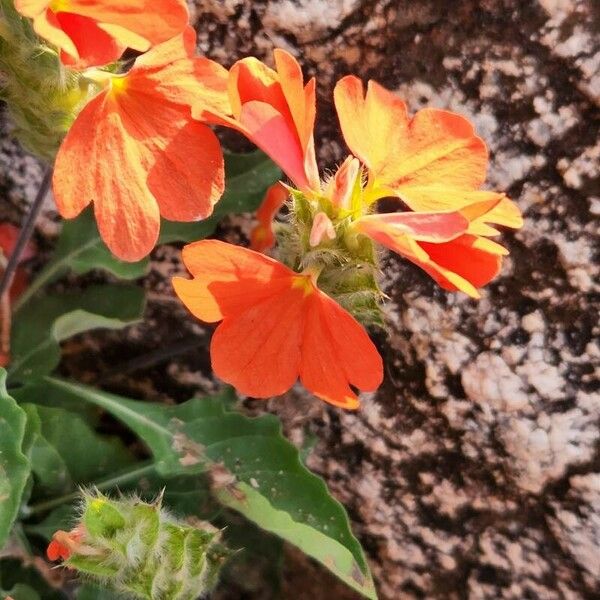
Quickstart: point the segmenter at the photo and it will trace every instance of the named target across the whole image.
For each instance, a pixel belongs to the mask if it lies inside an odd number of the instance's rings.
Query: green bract
[[[161,498],[150,504],[135,497],[119,499],[112,499],[100,493],[83,492],[82,516],[78,524],[71,555],[65,564],[118,592],[149,600],[193,600],[209,592],[216,584],[221,567],[231,553],[219,540],[220,532],[208,524],[193,526],[178,519],[162,508]]]

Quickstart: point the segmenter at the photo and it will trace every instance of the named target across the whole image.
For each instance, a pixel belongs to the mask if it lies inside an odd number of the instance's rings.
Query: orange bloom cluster
[[[218,324],[210,347],[215,374],[249,396],[268,397],[285,392],[299,379],[307,389],[331,404],[347,408],[358,407],[357,390],[375,390],[383,378],[382,360],[362,326],[338,301],[331,270],[336,268],[318,252],[330,252],[344,272],[344,295],[381,294],[375,281],[376,263],[372,241],[385,246],[421,267],[445,289],[462,291],[472,297],[499,272],[506,249],[490,238],[499,234],[496,226],[521,227],[521,212],[504,194],[480,189],[485,179],[488,157],[486,146],[465,117],[443,110],[423,109],[410,118],[405,103],[373,80],[365,92],[362,82],[351,75],[340,80],[333,95],[343,134],[351,153],[334,175],[323,182],[317,167],[314,138],[316,80],[305,82],[298,62],[284,50],[274,50],[275,70],[254,58],[241,59],[228,70],[207,59],[194,56],[195,34],[188,26],[184,0],[129,0],[125,2],[90,0],[16,0],[16,9],[33,20],[35,30],[57,48],[65,65],[79,69],[116,62],[127,47],[145,52],[127,73],[104,72],[91,74],[103,88],[81,111],[57,154],[53,186],[58,209],[65,218],[73,218],[92,202],[101,236],[116,256],[132,262],[148,254],[158,239],[160,217],[182,222],[207,218],[224,190],[223,158],[218,140],[207,124],[234,128],[256,144],[280,166],[296,188],[278,184],[270,189],[257,215],[258,225],[252,233],[252,247],[262,253],[276,244],[272,220],[290,194],[292,211],[302,205],[303,216],[294,220],[296,257],[283,264],[260,253],[213,240],[197,242],[184,248],[183,259],[194,279],[174,278],[175,292],[198,319]],[[376,212],[379,199],[396,198],[399,211],[381,214]],[[364,287],[352,289],[354,275]]]

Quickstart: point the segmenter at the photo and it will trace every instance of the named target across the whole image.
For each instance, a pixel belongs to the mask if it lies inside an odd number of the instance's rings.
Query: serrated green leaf
[[[46,386],[79,393],[81,399],[102,407],[131,428],[149,447],[155,458],[157,471],[162,474],[191,473],[207,469],[217,474],[222,483],[213,486],[213,491],[223,504],[238,511],[267,531],[272,532],[295,545],[320,562],[351,587],[368,598],[377,597],[365,558],[359,543],[351,532],[347,515],[342,505],[330,495],[323,480],[311,473],[300,461],[298,450],[282,436],[279,420],[271,414],[252,419],[225,409],[223,399],[218,396],[192,400],[177,406],[173,406],[133,401],[77,384],[47,377]]]
[[[0,369],[0,549],[5,544],[20,507],[22,495],[25,489],[30,472],[29,460],[23,450],[27,417],[25,413],[8,394],[6,388],[6,373],[5,369]]]
[[[268,188],[281,178],[281,170],[262,152],[258,150],[251,153],[243,154],[225,153],[225,162],[226,183],[224,194],[215,206],[213,214],[210,218],[199,222],[189,223],[181,223],[162,220],[159,243],[167,243],[176,241],[189,242],[196,241],[206,238],[214,232],[218,223],[225,215],[233,213],[253,212],[258,208]]]
[[[14,316],[12,332],[12,361],[8,369],[11,381],[25,381],[51,373],[60,361],[60,342],[79,333],[98,328],[121,329],[141,319],[144,308],[144,291],[135,286],[103,285],[90,287],[83,291],[42,297],[30,302]]]

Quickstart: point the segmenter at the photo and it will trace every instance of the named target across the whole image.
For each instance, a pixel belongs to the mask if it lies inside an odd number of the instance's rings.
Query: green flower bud
[[[384,320],[381,307],[383,295],[377,283],[378,265],[374,244],[368,237],[359,235],[352,230],[352,215],[340,213],[325,196],[316,196],[308,197],[298,190],[290,189],[291,200],[290,217],[287,222],[277,224],[276,229],[278,258],[288,266],[297,271],[308,269],[318,272],[318,287],[333,298],[363,324],[383,326]],[[326,237],[318,245],[313,247],[310,241],[316,215],[324,211],[334,227],[335,235],[333,239]]]
[[[98,493],[83,492],[82,512],[80,522],[72,533],[58,532],[49,548],[49,556],[66,558],[64,565],[115,591],[146,600],[193,600],[209,592],[217,582],[220,569],[232,552],[219,542],[220,532],[207,523],[194,526],[177,519],[162,507],[160,498],[151,504],[134,497],[115,500]]]

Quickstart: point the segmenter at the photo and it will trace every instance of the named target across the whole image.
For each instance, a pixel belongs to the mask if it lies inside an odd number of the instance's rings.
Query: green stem
[[[143,476],[152,474],[155,470],[155,465],[153,460],[140,466],[138,462],[132,470],[123,472],[116,476],[94,483],[93,487],[99,490],[110,489],[126,483],[138,480]],[[23,509],[23,517],[27,518],[34,515],[46,512],[66,503],[74,501],[80,498],[80,492],[73,492],[68,494],[29,506]]]
[[[42,288],[53,279],[56,274],[59,273],[63,265],[59,262],[56,262],[41,270],[37,277],[34,279],[17,301],[13,303],[13,309],[15,313],[17,311],[23,306]]]

